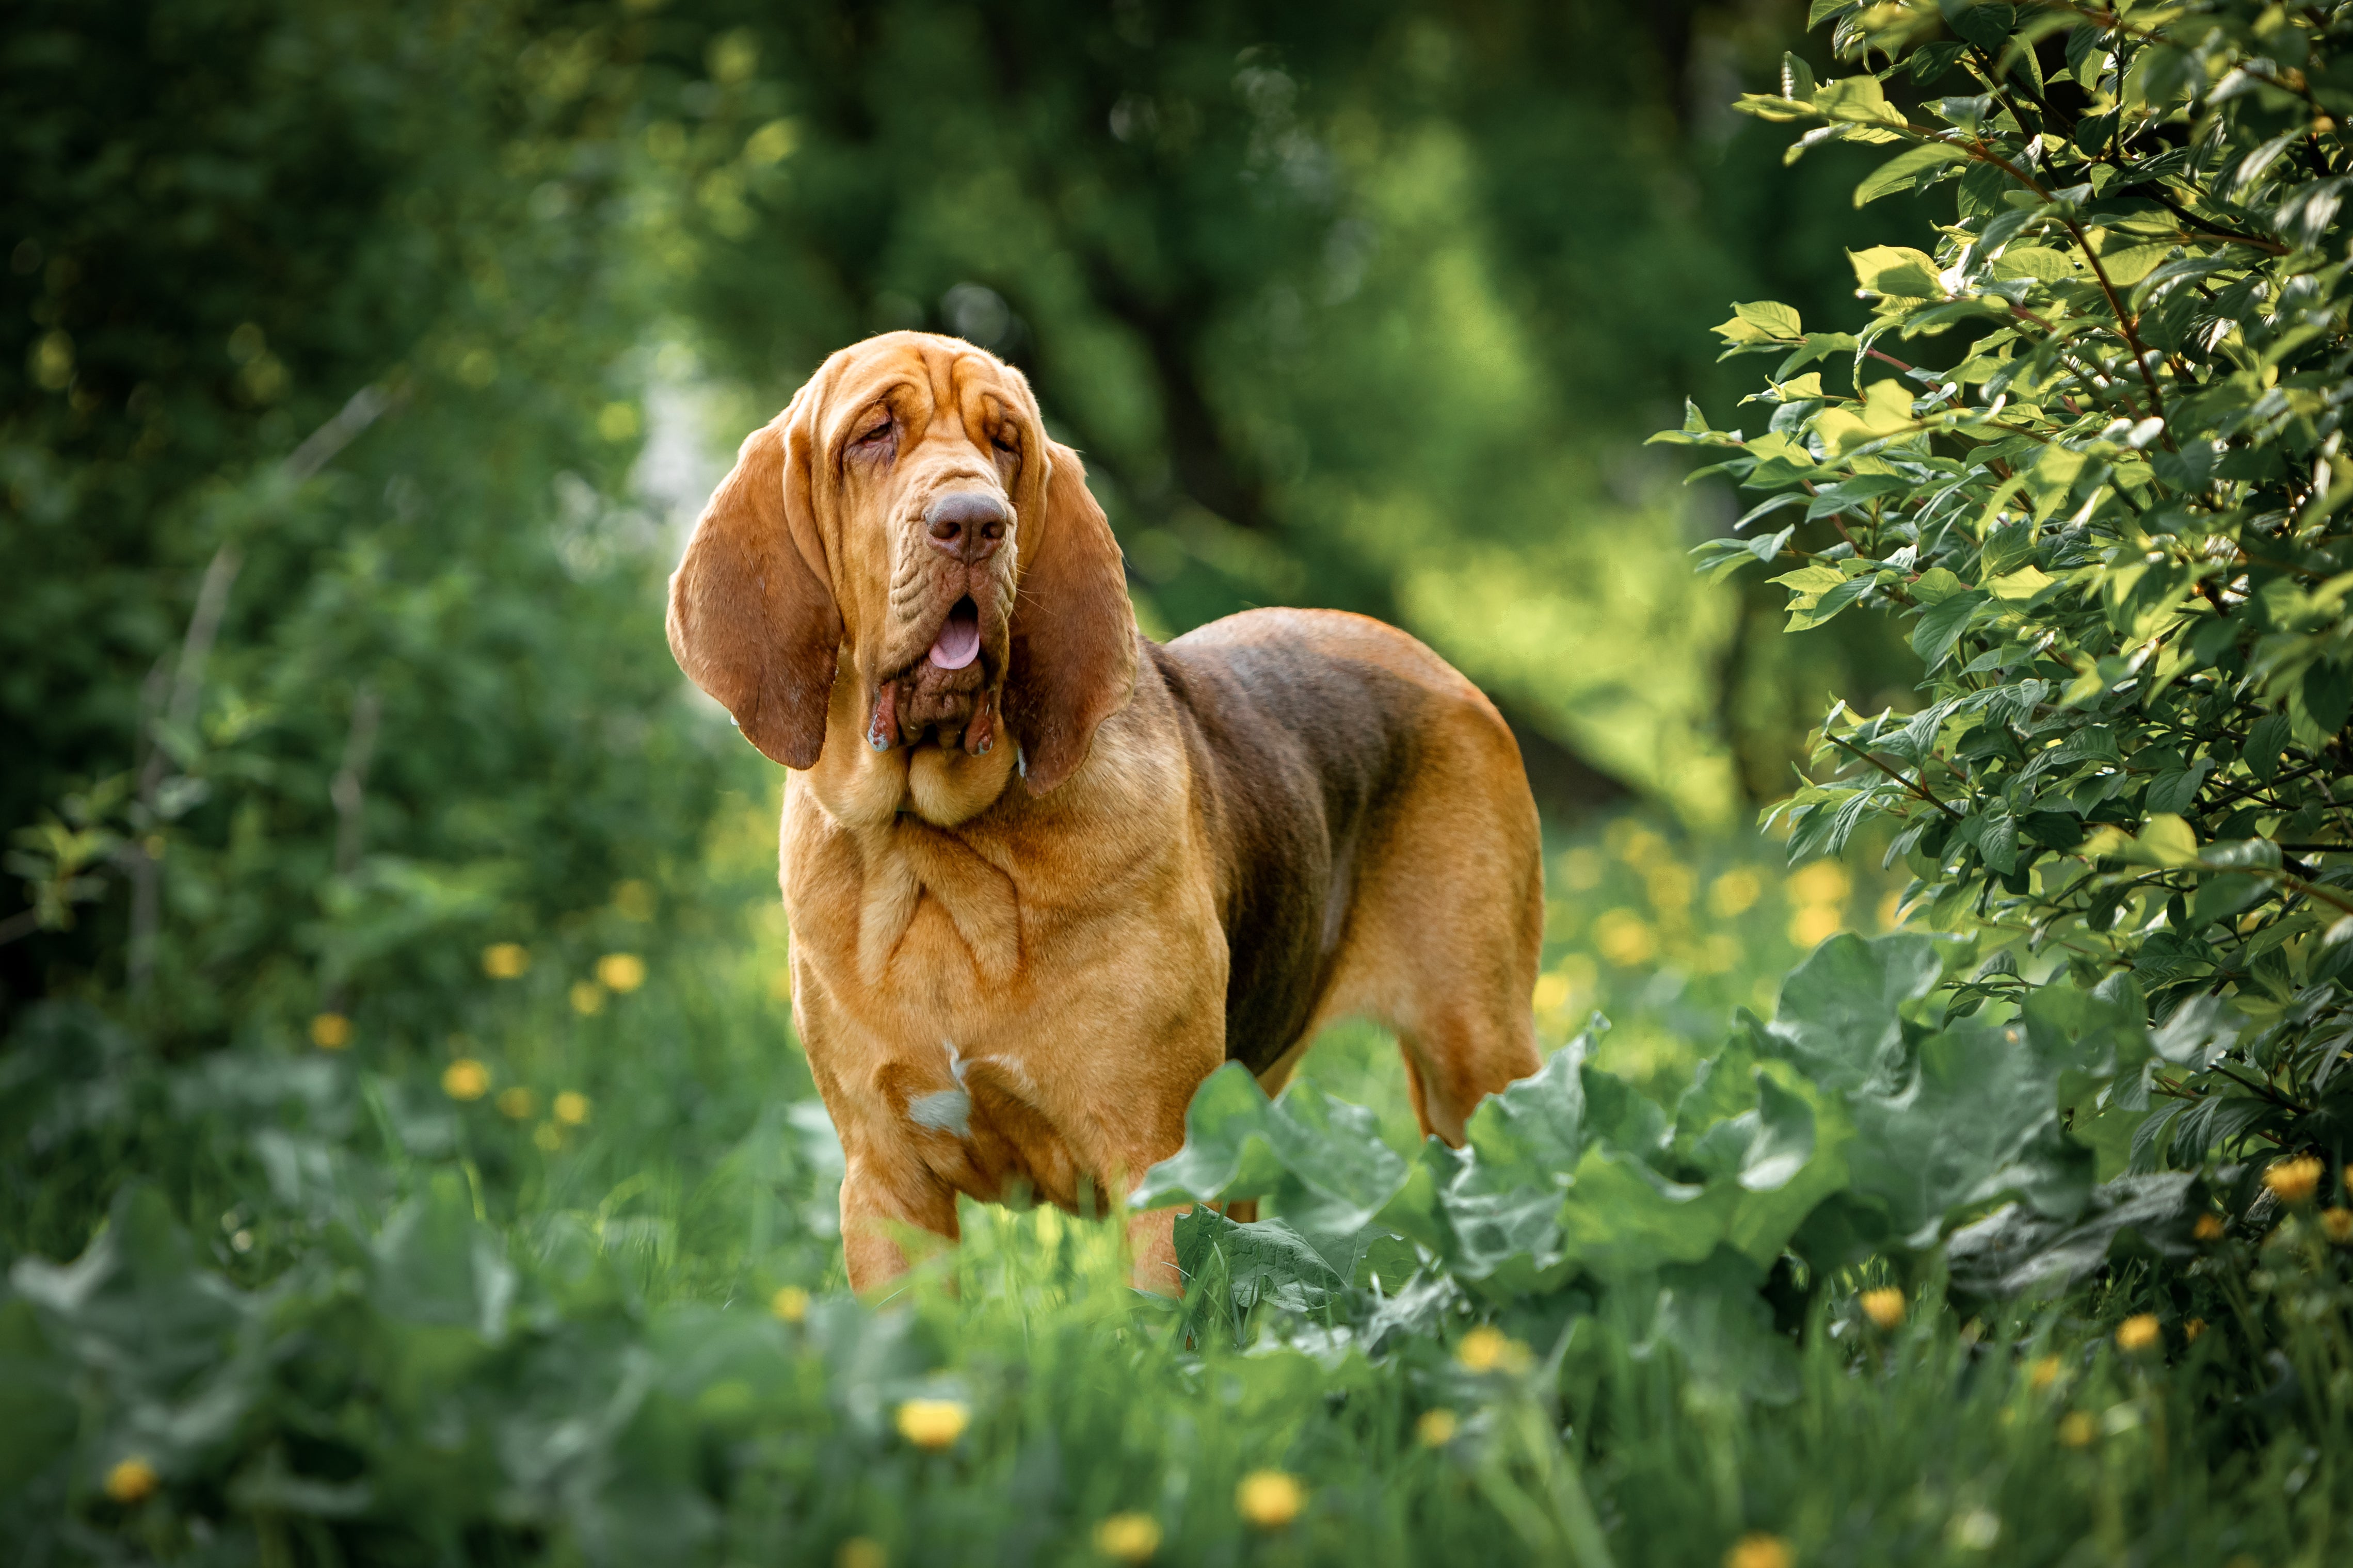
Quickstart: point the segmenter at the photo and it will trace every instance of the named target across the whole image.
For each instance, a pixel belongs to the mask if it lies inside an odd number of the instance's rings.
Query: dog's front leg
[[[919,1164],[877,1159],[860,1151],[849,1153],[840,1193],[841,1232],[850,1285],[861,1295],[888,1285],[908,1271],[909,1259],[900,1239],[910,1230],[928,1231],[953,1246],[959,1238],[955,1194]]]
[[[1182,1295],[1183,1286],[1173,1241],[1173,1222],[1178,1211],[1173,1208],[1161,1208],[1131,1215],[1126,1226],[1132,1261],[1132,1281],[1136,1289],[1171,1297]]]

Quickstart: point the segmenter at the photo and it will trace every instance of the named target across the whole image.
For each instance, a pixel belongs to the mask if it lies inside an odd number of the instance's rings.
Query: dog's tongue
[[[976,619],[952,615],[943,626],[928,655],[930,664],[944,670],[959,670],[970,665],[979,653],[980,629]]]

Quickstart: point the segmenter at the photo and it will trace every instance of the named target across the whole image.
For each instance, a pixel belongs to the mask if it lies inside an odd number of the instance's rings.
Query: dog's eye
[[[856,438],[856,444],[862,446],[871,445],[888,437],[893,429],[892,422],[887,418],[864,432]]]
[[[999,434],[992,437],[992,443],[998,452],[1009,457],[1018,455],[1018,443],[1017,438],[1006,434]]]

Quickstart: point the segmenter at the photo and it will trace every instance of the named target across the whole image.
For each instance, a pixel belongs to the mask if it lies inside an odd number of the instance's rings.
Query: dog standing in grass
[[[1137,635],[1118,547],[1073,451],[1050,440],[1021,374],[961,340],[896,331],[836,353],[772,423],[753,433],[703,513],[671,582],[667,632],[680,665],[787,774],[780,841],[796,1024],[848,1160],[839,1202],[849,1277],[861,1291],[903,1272],[906,1227],[955,1238],[957,1193],[990,1201],[1018,1188],[1066,1207],[1123,1193],[1182,1144],[1191,1094],[1222,1062],[1240,1059],[1274,1093],[1326,1021],[1365,1016],[1396,1031],[1420,1125],[1455,1142],[1474,1103],[1539,1066],[1529,1008],[1543,921],[1539,824],[1514,736],[1477,689],[1413,637],[1366,617],[1322,610],[1252,610],[1158,646]],[[1176,1288],[1169,1210],[1130,1219],[1139,1284]]]

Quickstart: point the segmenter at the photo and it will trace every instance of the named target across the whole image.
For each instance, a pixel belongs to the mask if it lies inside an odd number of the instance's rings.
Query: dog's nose
[[[987,559],[1000,543],[1010,517],[1003,500],[984,492],[965,491],[944,494],[928,504],[923,514],[933,546],[960,561],[973,565]]]

